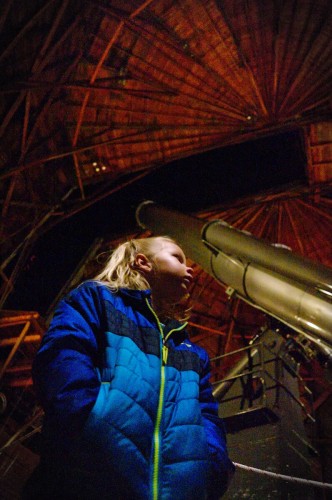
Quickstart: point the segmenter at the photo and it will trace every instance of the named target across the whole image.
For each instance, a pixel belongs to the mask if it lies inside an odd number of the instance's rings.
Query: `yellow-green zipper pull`
[[[168,347],[164,344],[163,343],[162,352],[162,359],[163,365],[166,365],[167,364],[168,354],[169,350],[168,352]]]

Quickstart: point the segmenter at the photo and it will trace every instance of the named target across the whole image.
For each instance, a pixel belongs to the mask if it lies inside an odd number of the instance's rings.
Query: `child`
[[[227,456],[223,424],[218,417],[209,382],[209,360],[205,351],[191,342],[185,332],[186,300],[194,272],[187,266],[183,251],[174,241],[164,236],[127,241],[114,251],[104,269],[95,279],[82,284],[61,301],[36,357],[33,370],[36,389],[45,412],[41,461],[38,471],[27,489],[26,498],[122,500],[147,499],[173,500],[218,499],[225,490],[235,468]]]

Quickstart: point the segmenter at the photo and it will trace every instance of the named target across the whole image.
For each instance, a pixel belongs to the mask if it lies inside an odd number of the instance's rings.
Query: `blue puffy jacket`
[[[209,361],[206,351],[191,342],[185,332],[185,325],[173,321],[165,326],[161,325],[150,304],[150,291],[137,291],[122,289],[115,294],[99,282],[91,281],[83,284],[69,294],[59,305],[34,362],[33,372],[36,389],[45,412],[43,431],[44,444],[41,463],[44,498],[108,499],[197,500],[219,498],[224,491],[234,468],[227,455],[225,435],[222,421],[217,417],[217,406],[213,399],[209,379]]]

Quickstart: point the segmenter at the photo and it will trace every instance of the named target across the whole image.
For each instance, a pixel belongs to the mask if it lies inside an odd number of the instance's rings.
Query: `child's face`
[[[175,302],[179,301],[183,297],[187,294],[190,285],[193,279],[193,270],[186,265],[186,258],[181,248],[172,241],[162,240],[157,243],[155,251],[153,253],[153,268],[148,278],[154,296]]]

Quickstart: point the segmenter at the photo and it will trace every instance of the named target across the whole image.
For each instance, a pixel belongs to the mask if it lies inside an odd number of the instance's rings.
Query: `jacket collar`
[[[151,303],[151,289],[141,290],[137,290],[126,288],[119,288],[118,293],[123,296],[127,296],[130,299],[136,301],[141,304],[145,304],[146,299]],[[184,329],[186,325],[174,319],[169,319],[166,324],[164,330],[165,336],[169,331],[173,330],[180,330],[179,334],[185,338],[188,336]]]
[[[132,299],[140,301],[145,301],[145,299],[151,300],[151,291],[150,289],[142,290],[137,290],[126,288],[118,288],[118,293],[122,295],[127,296]]]

